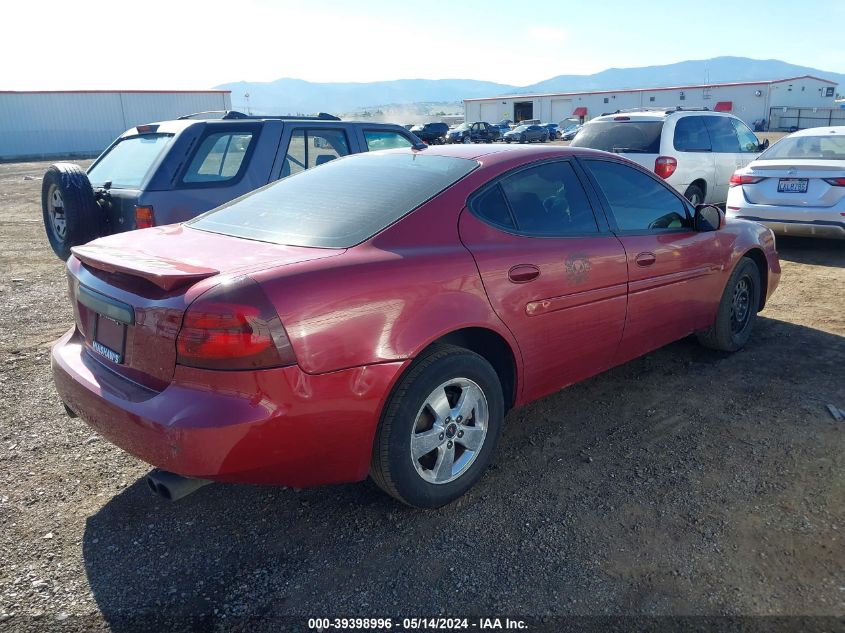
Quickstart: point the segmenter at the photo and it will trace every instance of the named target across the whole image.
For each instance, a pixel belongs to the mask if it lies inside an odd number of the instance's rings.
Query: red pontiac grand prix
[[[618,156],[584,149],[467,145],[352,155],[277,182],[183,224],[117,234],[74,249],[67,266],[76,325],[53,347],[52,361],[55,386],[68,409],[119,447],[177,477],[307,486],[372,479],[389,494],[413,506],[438,507],[462,495],[479,479],[492,458],[507,411],[694,333],[709,347],[733,352],[746,344],[757,315],[779,282],[780,268],[772,232],[757,223],[726,219],[714,206],[693,207],[655,175]]]

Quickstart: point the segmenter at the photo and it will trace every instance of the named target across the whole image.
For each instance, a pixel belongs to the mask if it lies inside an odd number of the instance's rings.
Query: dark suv
[[[273,181],[352,153],[417,145],[422,143],[414,134],[398,125],[343,121],[327,113],[312,117],[255,117],[232,111],[194,114],[175,120],[137,126],[127,131],[106,149],[86,171],[70,163],[54,163],[45,174],[42,186],[42,205],[45,228],[51,246],[59,257],[66,260],[72,247],[107,234],[185,221]]]
[[[423,141],[431,145],[443,144],[449,129],[447,123],[437,122],[414,125],[410,131]]]
[[[496,127],[486,122],[476,122],[472,123],[465,123],[449,131],[447,138],[447,143],[490,143],[501,139],[501,131]]]

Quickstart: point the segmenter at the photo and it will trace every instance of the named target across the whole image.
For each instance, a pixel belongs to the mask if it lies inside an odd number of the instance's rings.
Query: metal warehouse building
[[[836,83],[812,75],[769,81],[693,85],[659,88],[626,89],[622,90],[524,95],[469,99],[464,101],[466,122],[481,121],[496,122],[506,118],[516,122],[531,119],[557,123],[567,119],[575,119],[583,122],[605,113],[634,108],[706,107],[711,110],[731,112],[749,124],[764,118],[768,129],[801,128],[845,123],[845,111],[835,108]]]
[[[46,91],[24,92],[0,91],[0,160],[96,156],[124,131],[139,124],[165,120],[200,111],[231,109],[230,90],[206,90],[202,91]]]

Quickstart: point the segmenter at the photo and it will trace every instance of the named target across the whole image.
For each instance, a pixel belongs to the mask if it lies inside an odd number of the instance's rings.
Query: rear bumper
[[[756,217],[750,215],[740,214],[730,216],[755,221],[771,229],[775,234],[790,236],[815,237],[833,239],[845,239],[845,223],[821,221],[804,222],[791,220],[779,220]]]
[[[766,226],[779,235],[845,239],[845,205],[841,202],[831,207],[787,206],[756,204],[749,201],[741,187],[730,188],[726,208],[726,215],[730,218],[737,218],[755,221]]]
[[[368,475],[373,439],[382,408],[393,384],[409,361],[364,366],[318,375],[308,375],[295,366],[269,370],[226,372],[177,367],[172,383],[161,392],[151,391],[111,372],[90,355],[73,329],[58,341],[52,351],[52,376],[61,399],[92,428],[119,447],[149,464],[178,474],[221,481],[280,484],[301,487],[362,480]]]

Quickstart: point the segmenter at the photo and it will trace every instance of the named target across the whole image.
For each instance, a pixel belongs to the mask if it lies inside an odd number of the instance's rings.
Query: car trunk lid
[[[827,181],[845,177],[845,166],[842,161],[828,160],[816,160],[804,163],[794,160],[756,161],[745,174],[749,176],[759,177],[763,179],[757,183],[743,185],[743,191],[749,203],[756,204],[795,207],[823,208],[832,207],[845,197],[845,187],[833,184]]]
[[[77,326],[91,355],[118,374],[154,390],[163,389],[172,378],[176,363],[176,341],[185,310],[201,294],[223,281],[265,268],[290,265],[342,254],[344,249],[305,248],[270,244],[204,232],[177,225],[114,235],[73,249],[74,256],[69,262],[70,286]]]

